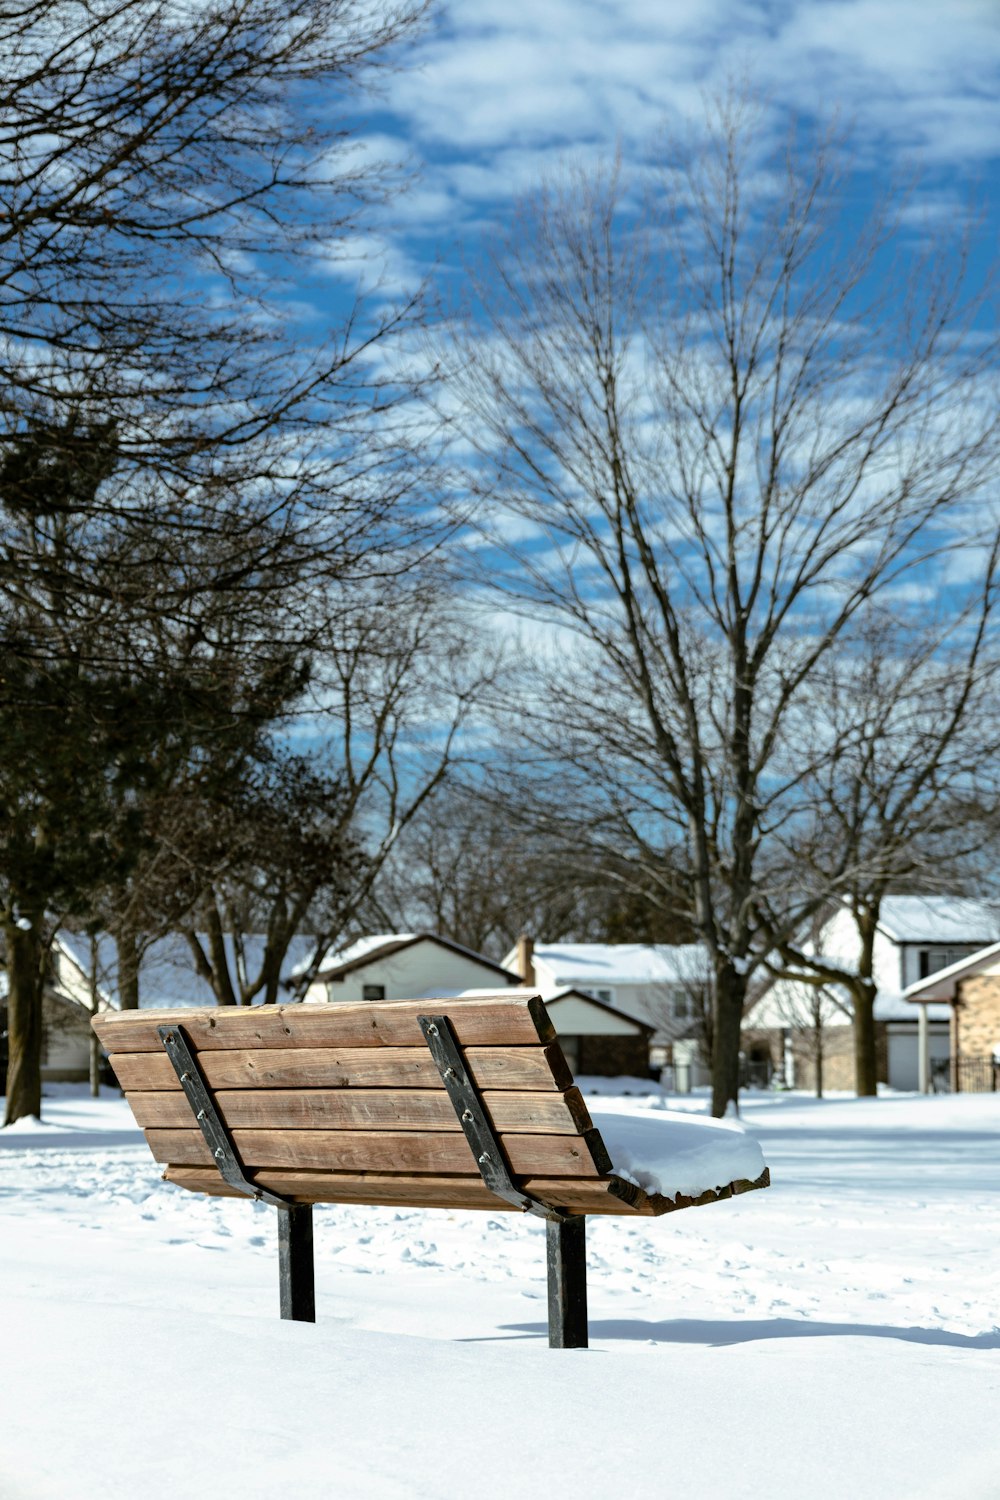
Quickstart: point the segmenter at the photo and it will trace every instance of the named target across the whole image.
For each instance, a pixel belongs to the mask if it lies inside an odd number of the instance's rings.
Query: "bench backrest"
[[[248,1177],[256,1186],[300,1203],[339,1202],[504,1210],[511,1207],[487,1188],[417,1019],[421,1016],[446,1015],[484,1108],[498,1136],[517,1187],[541,1203],[571,1214],[659,1212],[641,1189],[617,1176],[563,1056],[543,1003],[537,996],[507,993],[483,998],[111,1013],[92,1022],[165,1179],[198,1192],[227,1195],[235,1192],[222,1179],[158,1032],[163,1025],[180,1027]]]

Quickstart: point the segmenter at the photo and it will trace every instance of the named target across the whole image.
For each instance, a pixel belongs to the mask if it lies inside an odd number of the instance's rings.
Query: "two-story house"
[[[443,936],[426,932],[372,935],[360,939],[340,953],[327,959],[303,997],[308,1001],[344,1002],[455,997],[524,983],[542,994],[561,1045],[575,1073],[606,1075],[634,1074],[647,1077],[651,1027],[640,1018],[604,998],[571,985],[545,985],[537,981],[533,969],[508,962],[498,963]],[[523,947],[514,950],[515,960],[523,958]]]
[[[582,943],[546,943],[524,938],[505,956],[504,965],[517,970],[524,983],[536,984],[546,1003],[561,991],[571,988],[621,1010],[651,1028],[648,1065],[655,1070],[672,1060],[673,1044],[694,1031],[709,992],[710,970],[706,952],[698,945]]]
[[[900,1090],[917,1089],[920,1079],[917,1015],[903,993],[917,982],[951,966],[1000,937],[1000,919],[994,907],[970,898],[940,895],[889,895],[883,899],[873,950],[873,978],[877,987],[875,1015],[879,1048],[879,1079]],[[822,1051],[824,1087],[850,1090],[854,1085],[851,1005],[847,991],[835,984],[817,988],[792,979],[776,979],[748,1013],[743,1029],[749,1048],[769,1047],[775,1061],[783,1063],[787,1083],[808,1089],[815,1085],[817,1049]],[[851,911],[843,904],[823,922],[816,937],[803,940],[802,948],[848,968],[858,964],[860,941]],[[927,1007],[927,1046],[931,1066],[949,1058],[949,1005],[933,1004]]]

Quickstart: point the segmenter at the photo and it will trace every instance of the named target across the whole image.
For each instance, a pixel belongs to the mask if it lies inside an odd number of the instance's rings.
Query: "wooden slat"
[[[300,1167],[350,1172],[461,1173],[468,1169],[472,1151],[461,1133],[371,1132],[352,1131],[235,1129],[231,1136],[241,1159],[249,1170],[271,1167]],[[597,1176],[608,1174],[612,1165],[597,1130],[578,1135],[503,1134],[501,1139],[513,1172],[519,1175],[545,1175],[562,1177]],[[214,1162],[208,1146],[199,1129],[153,1128],[144,1132],[155,1160],[169,1165],[202,1165]]]
[[[211,1089],[240,1088],[400,1088],[443,1089],[440,1074],[428,1050],[424,1048],[342,1049],[324,1048],[200,1051],[198,1063]],[[557,1043],[541,1047],[471,1047],[465,1050],[465,1063],[482,1089],[542,1090],[564,1092],[572,1085],[573,1078]],[[126,1091],[181,1089],[175,1072],[161,1046],[159,1051],[112,1054],[111,1062],[119,1082]]]
[[[432,1207],[480,1210],[498,1213],[522,1212],[490,1192],[478,1176],[425,1176],[369,1173],[345,1174],[274,1169],[253,1174],[255,1184],[298,1202],[371,1204],[393,1207]],[[649,1216],[652,1210],[645,1206],[643,1191],[613,1178],[589,1179],[530,1177],[519,1184],[537,1200],[567,1212],[606,1215]],[[164,1173],[164,1179],[189,1190],[217,1196],[243,1197],[225,1184],[215,1168],[170,1165]],[[616,1185],[635,1194],[635,1200],[617,1197],[612,1190]]]
[[[406,1047],[427,1049],[417,1021],[418,1015],[447,1014],[460,1045],[529,1045],[554,1041],[555,1030],[539,997],[499,995],[481,998],[344,1004],[322,1004],[137,1011],[106,1013],[93,1019],[94,1030],[109,1053],[159,1051],[163,1048],[156,1029],[163,1025],[181,1025],[195,1049],[344,1048]]]
[[[478,1177],[408,1176],[368,1173],[356,1175],[276,1169],[253,1173],[255,1184],[296,1201],[320,1203],[365,1203],[389,1206],[461,1208],[520,1212],[491,1193]],[[610,1214],[648,1217],[719,1201],[770,1185],[767,1169],[756,1181],[740,1180],[695,1196],[647,1196],[642,1189],[611,1174],[603,1179],[556,1179],[537,1177],[522,1180],[520,1186],[539,1201],[571,1213]],[[215,1167],[171,1166],[163,1173],[164,1179],[187,1189],[216,1196],[243,1196],[226,1185]]]
[[[216,1105],[229,1128],[296,1129],[388,1129],[460,1131],[461,1127],[452,1103],[444,1091],[384,1089],[222,1090],[214,1095]],[[482,1100],[498,1131],[575,1135],[593,1126],[579,1090],[572,1088],[567,1094],[485,1090]],[[181,1089],[169,1090],[132,1093],[128,1098],[137,1123],[143,1127],[191,1127],[192,1109]]]

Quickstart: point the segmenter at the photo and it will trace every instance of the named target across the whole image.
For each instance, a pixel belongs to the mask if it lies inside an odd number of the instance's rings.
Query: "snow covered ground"
[[[379,1500],[574,1496],[581,1500],[615,1500],[680,1493],[701,1500],[747,1497],[995,1497],[1000,1495],[1000,1254],[1000,1096],[811,1100],[798,1096],[748,1095],[743,1115],[772,1169],[772,1189],[652,1221],[588,1220],[591,1350],[551,1352],[546,1345],[543,1225],[509,1215],[338,1208],[316,1210],[318,1324],[283,1324],[277,1317],[275,1214],[264,1206],[198,1198],[162,1183],[123,1102],[109,1092],[96,1104],[66,1085],[46,1099],[47,1124],[0,1131],[0,1500],[252,1500],[289,1493]],[[647,1119],[661,1100],[621,1096],[602,1105]],[[704,1101],[687,1098],[669,1105],[698,1112]]]

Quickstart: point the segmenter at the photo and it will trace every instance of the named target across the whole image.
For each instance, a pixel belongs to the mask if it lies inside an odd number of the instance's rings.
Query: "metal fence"
[[[764,1089],[769,1087],[775,1070],[771,1061],[767,1059],[748,1059],[741,1056],[740,1065],[740,1088],[754,1087]]]
[[[972,1093],[1000,1091],[1000,1062],[991,1057],[961,1057],[936,1061],[932,1066],[932,1086],[935,1092],[955,1092]]]

